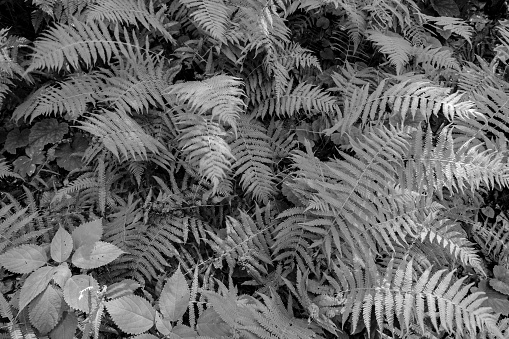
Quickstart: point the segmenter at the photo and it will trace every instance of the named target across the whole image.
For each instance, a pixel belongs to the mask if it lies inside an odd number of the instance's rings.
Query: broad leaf
[[[72,276],[72,273],[68,266],[69,265],[65,262],[64,262],[59,265],[59,266],[55,268],[55,271],[53,276],[53,280],[59,287],[63,288],[68,279]]]
[[[34,174],[37,165],[43,163],[45,159],[44,155],[41,150],[37,150],[30,148],[25,149],[26,156],[21,156],[16,159],[13,163],[15,171],[24,177]]]
[[[37,245],[22,245],[11,249],[0,255],[0,264],[8,270],[14,273],[18,273],[22,274],[29,273],[41,267],[46,264],[48,259],[45,250],[41,247]]]
[[[4,146],[7,151],[12,154],[16,154],[16,149],[27,146],[29,142],[29,138],[30,130],[28,129],[24,129],[20,131],[18,128],[15,128],[9,132],[5,141]]]
[[[170,334],[172,329],[172,324],[171,326],[170,320],[163,318],[163,316],[158,312],[156,312],[155,318],[155,322],[156,328],[160,333],[166,336]]]
[[[92,305],[92,308],[95,308],[97,304],[97,293],[99,290],[99,285],[93,277],[88,275],[76,275],[68,279],[64,287],[64,299],[71,308],[88,313],[90,312],[89,306]]]
[[[74,250],[86,243],[92,243],[98,241],[102,238],[103,230],[102,223],[102,219],[96,219],[96,220],[89,222],[83,224],[76,228],[72,233],[72,237],[74,244]]]
[[[160,310],[164,317],[172,321],[178,321],[186,311],[189,303],[190,293],[187,282],[179,267],[172,276],[167,281],[160,295],[159,304]]]
[[[146,299],[135,295],[129,295],[106,302],[105,304],[108,311],[113,320],[122,331],[131,334],[140,334],[150,329],[154,324],[155,310]]]
[[[112,284],[113,285],[108,286],[105,296],[110,299],[114,299],[119,298],[125,295],[133,294],[135,290],[139,288],[141,285],[137,282],[131,279],[125,279],[120,282]]]
[[[83,167],[82,155],[88,147],[89,144],[87,139],[79,132],[73,139],[72,145],[68,144],[61,145],[56,151],[55,154],[57,165],[66,170],[71,171],[75,169]]]
[[[509,284],[509,269],[505,268],[504,266],[496,265],[493,269],[494,277],[508,284]]]
[[[52,278],[56,268],[46,266],[40,268],[28,276],[23,285],[20,292],[19,309],[19,313],[35,298],[43,291],[45,290]]]
[[[72,251],[73,247],[73,243],[71,235],[63,228],[61,226],[55,234],[51,242],[50,251],[52,259],[58,262],[62,262],[68,259]]]
[[[36,123],[30,130],[29,141],[30,145],[34,148],[41,149],[48,144],[53,144],[58,142],[62,140],[63,136],[68,132],[68,123],[59,123],[56,119],[52,118],[50,119],[46,119]]]
[[[202,315],[198,318],[196,327],[199,335],[202,336],[206,336],[216,338],[223,337],[227,337],[232,335],[231,327],[223,321],[216,311],[212,308],[209,308],[203,312]]]
[[[490,279],[489,283],[492,288],[497,291],[503,294],[508,295],[509,295],[509,284],[506,283],[497,279]]]
[[[48,334],[51,339],[59,339],[74,338],[75,333],[78,327],[78,320],[73,312],[66,312],[63,317],[62,321]]]
[[[125,252],[120,249],[114,245],[106,242],[98,241],[94,243],[85,244],[81,246],[77,249],[73,255],[72,259],[72,263],[76,266],[80,268],[87,269],[91,269],[103,266],[115,260],[119,256]]]
[[[31,324],[37,328],[42,334],[45,334],[52,330],[57,324],[61,318],[64,304],[61,294],[50,285],[48,285],[44,291],[31,302],[29,309],[29,315]]]

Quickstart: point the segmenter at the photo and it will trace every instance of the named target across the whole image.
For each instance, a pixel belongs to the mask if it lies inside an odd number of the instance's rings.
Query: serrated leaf
[[[183,338],[193,338],[197,336],[198,335],[197,332],[190,327],[185,325],[178,325],[173,328],[172,333],[178,335]],[[171,339],[171,335],[170,333],[170,337]]]
[[[0,264],[8,270],[14,273],[18,273],[22,274],[29,273],[41,267],[46,264],[48,259],[45,250],[41,247],[37,245],[22,245],[11,249],[0,255]]]
[[[186,311],[189,303],[190,293],[187,282],[179,267],[171,277],[167,281],[161,293],[159,301],[159,307],[161,312],[165,318],[171,321],[178,321]]]
[[[133,294],[135,290],[139,288],[141,285],[137,282],[131,279],[125,279],[120,282],[112,284],[113,285],[108,286],[105,296],[106,297],[110,299],[114,299],[119,298],[126,295]]]
[[[19,313],[36,297],[46,288],[51,280],[53,275],[55,271],[55,268],[46,266],[38,269],[34,272],[28,276],[23,285],[20,292],[19,307]]]
[[[231,327],[225,322],[213,308],[209,308],[204,311],[200,317],[198,318],[196,328],[200,336],[206,336],[216,338],[223,337],[227,337],[232,335]]]
[[[29,142],[29,138],[30,130],[28,129],[24,129],[20,131],[18,128],[15,128],[9,132],[5,141],[4,146],[7,151],[12,154],[16,154],[16,149],[27,146]]]
[[[129,334],[140,334],[150,329],[154,324],[155,310],[146,299],[135,295],[129,295],[106,302],[105,304],[108,311],[113,320],[121,330]]]
[[[68,279],[64,287],[64,299],[71,308],[82,311],[86,313],[90,313],[89,305],[91,304],[94,309],[97,304],[97,293],[99,290],[99,285],[93,277],[88,275],[75,275]]]
[[[68,259],[72,251],[73,247],[73,241],[71,236],[64,228],[60,227],[55,234],[52,240],[50,247],[51,258],[57,262],[62,262]]]
[[[42,334],[45,334],[52,330],[57,324],[61,317],[64,306],[62,296],[49,284],[44,291],[40,294],[30,303],[29,312],[30,323],[37,328]]]
[[[171,326],[170,320],[163,318],[161,314],[157,311],[155,317],[155,322],[156,328],[160,333],[166,336],[170,334],[172,329],[172,324]]]
[[[51,339],[65,339],[69,338],[70,339],[74,338],[75,333],[78,327],[78,320],[73,312],[66,312],[63,317],[62,321],[48,334]]]
[[[96,219],[96,220],[89,222],[83,224],[78,227],[72,232],[72,237],[75,250],[86,243],[91,243],[101,240],[103,232],[102,219]]]
[[[54,117],[49,119],[45,119],[36,123],[30,130],[29,141],[31,147],[42,149],[45,145],[49,144],[53,144],[58,142],[62,140],[63,136],[68,132],[68,123],[59,123]]]
[[[111,262],[117,258],[125,252],[120,249],[116,246],[107,242],[97,241],[98,242],[83,245],[78,248],[73,255],[72,260],[73,265],[85,269],[91,269],[103,266]]]
[[[69,265],[65,262],[64,262],[59,265],[59,266],[55,268],[55,271],[52,279],[59,287],[64,288],[65,284],[67,281],[72,275],[72,273],[68,266]]]

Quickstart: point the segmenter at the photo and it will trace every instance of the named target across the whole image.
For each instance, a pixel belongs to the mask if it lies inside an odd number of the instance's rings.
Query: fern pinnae
[[[163,22],[164,14],[166,8],[163,5],[160,10],[156,12],[154,8],[153,0],[148,3],[148,9],[145,1],[139,0],[120,1],[116,0],[103,0],[103,1],[89,5],[85,14],[87,22],[93,22],[109,20],[111,22],[132,24],[138,27],[138,22],[150,32],[152,27],[169,42],[174,43],[174,39],[164,26]]]

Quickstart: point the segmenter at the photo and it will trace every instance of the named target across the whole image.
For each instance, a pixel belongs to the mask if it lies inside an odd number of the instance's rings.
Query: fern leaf
[[[5,159],[0,159],[0,179],[3,179],[9,177],[20,179],[23,179],[17,173],[13,172],[12,171],[9,165],[6,161]]]
[[[243,100],[244,92],[239,88],[242,84],[239,78],[223,75],[218,75],[203,81],[190,81],[172,85],[167,90],[167,95],[175,94],[178,100],[182,103],[187,102],[197,114],[204,115],[210,111],[213,119],[217,119],[220,122],[224,122],[236,129],[236,124],[240,114],[244,111],[244,104]]]
[[[232,155],[236,158],[233,169],[235,170],[234,176],[241,176],[241,180],[242,188],[249,194],[253,194],[254,198],[266,204],[274,192],[275,178],[272,168],[273,163],[269,137],[267,135],[267,131],[262,127],[252,122],[244,122],[239,125],[238,134],[237,138],[230,141],[230,146],[232,151]]]
[[[163,21],[165,13],[164,5],[159,11],[155,12],[153,1],[150,1],[147,8],[146,2],[142,0],[130,0],[126,1],[114,0],[102,0],[87,7],[85,16],[88,23],[93,22],[108,20],[112,22],[130,24],[138,26],[138,22],[149,31],[153,29],[162,35],[169,42],[174,43],[175,41],[171,35],[164,26]]]
[[[149,152],[158,154],[160,149],[164,149],[164,146],[158,141],[143,131],[139,125],[130,117],[120,111],[108,111],[104,110],[101,114],[94,114],[86,116],[86,121],[82,121],[79,128],[99,138],[106,148],[121,161],[127,159],[146,159]]]
[[[130,59],[142,48],[134,42],[127,41],[122,42],[119,36],[120,32],[117,26],[114,31],[114,38],[110,34],[108,28],[105,24],[99,21],[92,25],[88,25],[79,21],[75,20],[70,25],[60,24],[44,33],[40,39],[36,40],[33,52],[33,58],[31,63],[25,73],[28,73],[38,69],[47,69],[56,71],[60,71],[67,62],[75,70],[81,69],[81,66],[91,67],[99,60],[107,64],[113,56],[120,58],[123,56]],[[129,35],[126,30],[123,38],[128,39]]]
[[[192,10],[191,15],[192,19],[212,37],[222,42],[226,42],[225,38],[226,30],[226,26],[229,20],[228,15],[228,9],[222,0],[180,0],[180,2],[190,9]]]
[[[209,121],[200,116],[191,114],[187,114],[178,116],[179,123],[182,127],[179,145],[190,164],[196,169],[201,176],[212,183],[213,187],[213,191],[216,191],[220,182],[226,177],[227,172],[231,169],[234,158],[229,146],[223,138],[227,134],[217,123]]]
[[[292,116],[298,113],[302,109],[308,114],[312,115],[318,112],[323,112],[334,118],[341,116],[341,112],[336,102],[335,98],[319,88],[310,84],[304,83],[300,83],[294,89],[292,83],[290,82],[284,94],[279,97],[275,96],[261,102],[259,106],[255,108],[252,115],[263,119],[266,115],[273,116]]]
[[[370,30],[366,32],[368,35],[368,39],[372,41],[380,48],[380,52],[387,55],[390,61],[396,68],[396,73],[400,75],[403,71],[403,68],[408,64],[410,57],[413,53],[413,46],[405,39],[399,35],[395,33],[389,33],[385,34],[374,30]]]

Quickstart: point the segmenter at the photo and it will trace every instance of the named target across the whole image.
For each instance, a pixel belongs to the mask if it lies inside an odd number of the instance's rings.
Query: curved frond
[[[131,24],[137,26],[139,23],[148,30],[154,29],[159,33],[167,40],[171,42],[176,42],[164,26],[163,21],[165,17],[165,8],[163,5],[156,13],[153,1],[148,2],[148,7],[145,0],[102,0],[88,6],[85,14],[87,22],[94,22],[108,20],[112,22]]]

